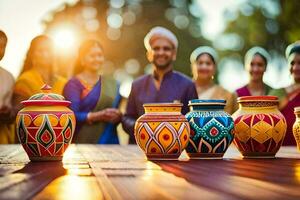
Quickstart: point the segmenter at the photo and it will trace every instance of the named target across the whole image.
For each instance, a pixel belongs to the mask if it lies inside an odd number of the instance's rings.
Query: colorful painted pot
[[[64,100],[63,96],[51,93],[50,94],[51,88],[46,84],[42,89],[43,92],[32,96],[27,100],[21,102],[25,107],[21,110],[18,113],[16,121],[17,127],[17,134],[20,142],[25,150],[31,161],[39,161],[62,160],[63,154],[71,142],[75,128],[75,117],[73,112],[66,106],[69,106],[71,102]]]
[[[293,134],[295,138],[297,145],[298,150],[300,151],[300,107],[295,107],[294,110],[294,112],[296,116],[296,120],[293,126]]]
[[[190,132],[190,128],[188,123],[185,117],[181,114],[182,104],[180,103],[159,103],[155,104],[144,104],[145,114],[140,117],[136,122],[135,127],[135,137],[136,141],[140,148],[144,151],[146,155],[149,160],[174,159],[178,158],[187,145]]]
[[[226,100],[205,100],[196,99],[189,101],[190,112],[185,115],[188,120],[191,128],[189,143],[186,149],[187,153],[191,159],[208,158],[222,158],[225,152],[229,146],[232,142],[234,137],[233,131],[234,127],[234,122],[230,115],[223,110],[226,104]]]
[[[240,104],[240,108],[233,114],[235,125],[235,137],[234,142],[238,149],[244,157],[249,158],[253,157],[274,158],[276,154],[281,146],[285,136],[287,125],[284,117],[278,109],[278,98],[275,96],[246,96],[238,98],[238,103]]]

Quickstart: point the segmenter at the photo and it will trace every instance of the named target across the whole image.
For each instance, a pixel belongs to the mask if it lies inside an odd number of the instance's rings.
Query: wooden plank
[[[129,146],[126,151],[118,146],[90,146],[89,149],[86,145],[85,148],[82,148],[83,154],[92,158],[92,162],[90,162],[92,169],[97,178],[102,190],[107,192],[106,198],[111,199],[172,199],[195,198],[194,193],[200,193],[206,197],[211,199],[218,198],[217,194],[208,191],[194,186],[187,182],[183,178],[179,178],[169,173],[162,171],[160,167],[152,162],[147,161],[141,153],[137,153],[136,147]],[[91,155],[98,155],[97,159]]]
[[[139,167],[133,162],[119,165],[121,163],[116,163],[107,168],[102,169],[103,163],[98,162],[97,164],[96,162],[91,165],[94,172],[96,176],[98,181],[102,187],[102,190],[106,190],[108,195],[108,199],[183,199],[185,198],[190,199],[195,197],[194,194],[201,194],[210,199],[218,198],[217,194],[216,194],[207,190],[196,187],[189,183],[185,181],[185,179],[176,177],[172,174],[164,172],[157,166],[153,167],[154,164],[150,162],[145,166],[150,166],[150,169]]]
[[[36,195],[33,199],[50,200],[67,200],[65,199],[80,200],[84,199],[99,200],[104,199],[104,196],[102,192],[99,188],[96,178],[92,176],[64,175],[66,176],[59,177],[54,180],[45,187],[41,192]]]
[[[153,163],[149,162],[151,167],[147,169],[147,163],[143,155],[139,159],[131,160],[136,156],[128,155],[129,159],[121,157],[131,151],[136,153],[136,155],[140,155],[139,150],[131,147],[127,149],[125,154],[122,148],[111,146],[106,150],[103,146],[98,148],[93,146],[93,154],[102,156],[92,160],[96,163],[93,168],[101,168],[111,182],[118,191],[122,190],[122,197],[126,197],[130,198],[137,197],[143,197],[150,198],[156,196],[148,196],[141,191],[133,195],[136,188],[150,188],[151,193],[163,194],[159,190],[152,186],[154,180],[158,180],[163,183],[164,181],[162,177],[168,177],[163,174],[157,173],[159,167],[163,169],[163,171],[181,178],[187,180],[191,188],[196,186],[196,188],[211,192],[205,195],[215,194],[219,194],[219,197],[225,197],[237,199],[244,198],[254,199],[258,197],[263,198],[269,197],[276,198],[286,197],[288,199],[292,199],[300,195],[297,189],[299,186],[299,175],[296,178],[295,174],[299,173],[299,168],[295,168],[299,162],[299,155],[295,149],[289,148],[283,148],[279,153],[277,159],[247,159],[243,160],[238,151],[231,147],[223,160],[187,160],[181,157],[181,161],[165,161],[155,162],[158,167],[154,167]],[[171,190],[173,181],[170,183],[164,184],[169,186],[167,193],[173,195],[165,196],[159,196],[159,198],[182,198]],[[144,172],[155,174],[151,183],[147,183],[142,177]],[[180,179],[174,181],[180,183]],[[191,195],[189,192],[185,197]],[[105,157],[105,162],[101,159]],[[172,180],[169,176],[167,180]],[[292,156],[293,158],[286,158]]]
[[[229,195],[239,199],[258,199],[262,198],[279,199],[284,197],[284,199],[292,199],[296,197],[300,198],[300,192],[299,188],[300,184],[299,178],[296,173],[298,161],[290,160],[285,160],[284,167],[282,167],[282,159],[275,159],[266,161],[260,160],[211,160],[197,160],[188,162],[184,162],[180,164],[174,163],[167,161],[156,162],[162,169],[175,175],[184,178],[189,182],[195,185],[207,188],[223,195]]]
[[[15,171],[0,178],[0,184],[1,182],[0,191],[0,195],[1,199],[29,199],[33,197],[37,193],[50,183],[53,180],[60,176],[64,175],[66,170],[62,167],[62,163],[54,162],[49,163],[29,163],[25,165],[22,169]]]
[[[95,175],[102,192],[103,192],[104,198],[104,199],[109,200],[118,200],[122,199],[122,195],[119,193],[122,191],[118,191],[108,178],[101,168],[102,167],[96,167],[98,166],[94,163],[91,163],[92,170],[94,174]]]
[[[25,153],[19,145],[13,145],[4,147],[0,145],[3,150],[8,154],[6,155],[2,154],[2,163],[0,167],[3,176],[0,176],[0,199],[30,199],[32,198],[46,187],[47,189],[48,184],[54,182],[52,185],[64,182],[68,182],[69,178],[62,178],[69,174],[75,176],[85,176],[83,177],[93,176],[88,163],[84,159],[81,155],[76,149],[74,145],[70,147],[66,157],[63,162],[28,162],[29,161]],[[28,163],[22,164],[27,158]],[[93,188],[92,191],[98,191]],[[94,183],[96,183],[96,179],[94,179]],[[70,187],[66,185],[67,188]]]
[[[23,148],[20,144],[15,144],[13,145],[0,145],[0,164],[25,164],[29,162],[29,159],[25,152]]]
[[[182,154],[178,161],[159,161],[153,162],[147,161],[142,151],[135,145],[124,146],[114,145],[71,145],[64,157],[63,162],[44,162],[30,163],[21,145],[0,145],[0,199],[121,199],[300,199],[300,154],[295,147],[284,147],[280,149],[276,159],[243,159],[235,147],[230,147],[222,160],[189,160],[186,154]]]

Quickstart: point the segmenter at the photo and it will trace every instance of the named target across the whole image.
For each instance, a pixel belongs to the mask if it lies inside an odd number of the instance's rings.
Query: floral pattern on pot
[[[233,120],[229,114],[224,111],[224,107],[227,101],[223,100],[204,100],[196,99],[190,101],[189,105],[191,111],[185,115],[188,120],[191,128],[191,132],[188,146],[187,146],[186,150],[188,154],[191,158],[222,158],[227,149],[232,142],[234,137],[234,124]]]

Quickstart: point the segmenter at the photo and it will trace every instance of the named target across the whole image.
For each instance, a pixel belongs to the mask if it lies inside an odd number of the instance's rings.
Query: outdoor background
[[[98,38],[104,47],[106,60],[105,65],[105,73],[109,73],[122,83],[121,92],[125,98],[129,93],[131,82],[138,76],[149,71],[149,66],[145,56],[146,52],[143,43],[144,36],[154,26],[158,25],[167,27],[175,33],[179,41],[179,46],[177,60],[175,64],[175,69],[191,76],[189,56],[193,49],[201,45],[211,45],[219,52],[220,56],[216,80],[224,87],[231,91],[247,83],[248,77],[243,67],[244,53],[253,46],[258,45],[267,49],[272,57],[272,61],[268,67],[264,82],[275,88],[284,87],[292,82],[284,55],[285,48],[288,44],[298,40],[300,35],[300,1],[296,0],[186,0],[25,0],[0,0],[0,28],[8,34],[8,44],[6,54],[0,64],[16,77],[18,76],[31,40],[35,36],[42,33],[50,35],[55,41],[57,54],[56,67],[61,76],[70,77],[78,46],[83,39],[90,38]]]

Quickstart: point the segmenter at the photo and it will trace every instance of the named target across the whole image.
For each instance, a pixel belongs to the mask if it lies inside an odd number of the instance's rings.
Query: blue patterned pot
[[[227,149],[232,142],[234,137],[233,131],[234,127],[234,122],[232,118],[229,114],[224,111],[224,107],[226,104],[226,100],[205,100],[195,99],[190,101],[189,102],[190,112],[186,114],[186,117],[189,122],[191,128],[191,132],[188,146],[187,146],[186,150],[191,159],[196,158],[222,158]]]

